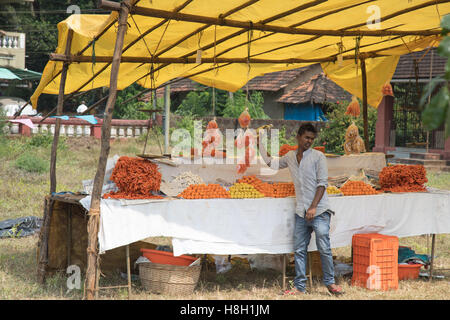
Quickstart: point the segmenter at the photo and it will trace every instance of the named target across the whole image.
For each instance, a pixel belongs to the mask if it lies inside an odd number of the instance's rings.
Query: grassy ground
[[[28,216],[42,216],[44,196],[49,192],[48,164],[51,145],[51,139],[39,138],[21,138],[4,140],[0,139],[0,220]],[[36,281],[36,250],[37,236],[24,238],[0,240],[0,299],[81,299],[83,295],[82,290],[66,291],[66,274],[58,274],[48,278],[45,287]],[[133,298],[138,299],[296,299],[296,297],[284,297],[279,295],[281,288],[281,277],[279,272],[271,271],[251,271],[246,264],[237,264],[226,274],[216,274],[213,265],[207,271],[203,270],[197,290],[190,296],[165,296],[150,294],[144,291],[139,281],[133,282]],[[57,191],[78,191],[82,189],[81,181],[94,178],[100,146],[99,141],[91,138],[74,138],[62,142],[58,152],[57,175],[58,186]],[[446,275],[446,279],[430,282],[421,279],[417,280],[401,281],[398,290],[387,292],[376,292],[350,286],[349,278],[338,278],[346,293],[343,299],[450,299],[449,269],[437,272]],[[436,243],[437,257],[434,263],[437,269],[450,268],[450,235],[438,235]],[[110,155],[134,155],[142,152],[143,140],[115,141],[111,147]],[[409,246],[420,253],[427,253],[427,237],[421,236],[400,239],[400,244]],[[450,173],[445,173],[428,174],[430,186],[450,190]],[[335,299],[328,295],[325,288],[316,280],[309,296],[303,299]],[[100,299],[127,299],[126,289],[101,291]],[[333,254],[344,260],[350,258],[350,247],[334,249]],[[125,284],[125,280],[118,276],[101,280],[101,285],[112,285]],[[153,241],[159,244],[167,244],[169,239],[159,238]],[[40,158],[47,166],[43,169],[37,165]],[[150,152],[159,152],[157,145],[151,145]],[[289,267],[287,274],[293,276],[293,268]]]

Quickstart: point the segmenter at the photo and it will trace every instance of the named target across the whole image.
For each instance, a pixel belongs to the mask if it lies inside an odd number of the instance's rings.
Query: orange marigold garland
[[[163,197],[151,194],[154,191],[159,191],[161,182],[161,174],[158,170],[158,166],[151,162],[143,159],[124,156],[121,156],[117,162],[113,171],[110,179],[115,183],[119,190],[118,192],[111,192],[103,196],[103,198],[142,199],[162,199]]]
[[[383,168],[379,175],[379,180],[381,188],[385,191],[396,192],[426,192],[424,185],[428,180],[426,176],[426,169],[421,165],[396,165]]]
[[[288,153],[288,152],[293,150],[297,150],[298,146],[297,145],[293,146],[287,144],[283,144],[280,148],[279,152],[279,156],[281,157]]]

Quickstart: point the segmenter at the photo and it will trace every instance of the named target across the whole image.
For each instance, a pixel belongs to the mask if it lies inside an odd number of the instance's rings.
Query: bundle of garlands
[[[158,170],[158,165],[144,159],[121,156],[117,162],[113,171],[110,179],[115,183],[119,190],[118,192],[111,192],[104,195],[103,198],[140,199],[162,199],[163,197],[153,194],[153,192],[159,191],[161,182],[161,174]]]

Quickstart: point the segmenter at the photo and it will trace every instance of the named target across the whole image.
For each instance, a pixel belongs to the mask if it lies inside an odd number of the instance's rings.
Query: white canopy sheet
[[[99,235],[100,253],[112,249],[154,236],[162,236],[173,237],[174,255],[189,254],[279,254],[293,252],[293,241],[295,198],[264,198],[260,199],[223,199],[175,200],[124,205],[119,200],[101,199],[101,217]],[[330,197],[331,209],[337,213],[332,217],[330,235],[332,248],[351,245],[352,234],[374,232],[402,237],[430,234],[450,233],[450,193],[406,193],[402,194],[385,194],[365,196]],[[80,201],[87,210],[90,205],[90,196]],[[314,233],[308,251],[316,250]]]

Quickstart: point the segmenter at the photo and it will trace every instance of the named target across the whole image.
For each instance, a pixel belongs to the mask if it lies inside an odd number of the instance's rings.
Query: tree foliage
[[[447,60],[445,68],[445,76],[434,78],[425,88],[420,102],[420,106],[425,107],[422,113],[422,119],[425,130],[431,131],[438,128],[443,124],[445,124],[445,136],[446,138],[450,137],[450,109],[449,105],[450,101],[449,83],[450,79],[450,60]],[[450,56],[450,36],[446,36],[450,31],[450,15],[445,15],[441,22],[442,34],[444,37],[437,50],[440,55],[448,59]],[[429,96],[432,95],[437,87],[444,80],[445,85],[440,88],[437,94],[435,94],[429,101]]]
[[[325,115],[329,121],[327,123],[320,132],[316,141],[316,145],[324,145],[327,152],[331,153],[342,154],[344,153],[343,145],[345,140],[345,136],[346,128],[354,121],[359,129],[359,133],[362,138],[364,137],[364,127],[362,114],[356,119],[345,114],[345,113],[348,102],[342,102],[338,104],[328,104],[329,112]],[[370,107],[368,109],[368,124],[369,144],[369,148],[371,151],[375,144],[375,129],[377,117],[377,109]]]

